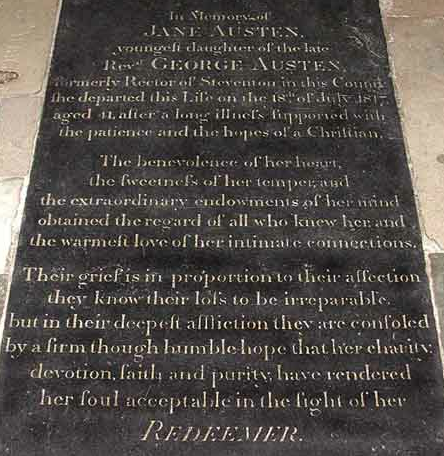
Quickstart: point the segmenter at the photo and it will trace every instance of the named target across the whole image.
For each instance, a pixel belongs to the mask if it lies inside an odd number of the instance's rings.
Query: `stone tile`
[[[13,238],[13,230],[17,214],[20,207],[20,197],[23,179],[15,178],[10,178],[8,179],[0,179],[0,274],[4,274],[8,272],[8,260]]]
[[[44,80],[48,65],[58,7],[59,0],[0,0],[0,15],[1,19],[0,36],[0,96],[14,96],[24,94],[39,93],[42,89]]]
[[[439,17],[444,17],[444,0],[380,0],[381,8],[386,16],[408,16],[424,18]]]
[[[5,177],[11,177],[24,176],[29,172],[36,135],[43,102],[43,99],[39,97],[20,97],[0,100],[0,178]]]
[[[444,96],[443,92],[444,72],[444,20],[437,19],[387,18],[386,25],[390,37],[389,46],[394,68],[395,82],[400,100],[403,125],[413,170],[414,184],[419,197],[420,207],[426,235],[433,242],[444,248],[444,116]]]

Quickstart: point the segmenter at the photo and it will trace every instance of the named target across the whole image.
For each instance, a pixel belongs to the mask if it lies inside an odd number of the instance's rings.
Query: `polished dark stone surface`
[[[308,455],[442,455],[443,391],[442,370],[411,182],[389,70],[386,48],[377,1],[233,2],[228,9],[223,1],[154,3],[141,0],[114,4],[101,0],[64,1],[28,195],[2,345],[0,449],[10,455],[173,454],[283,454],[291,452]],[[195,347],[199,354],[174,354],[172,347]]]

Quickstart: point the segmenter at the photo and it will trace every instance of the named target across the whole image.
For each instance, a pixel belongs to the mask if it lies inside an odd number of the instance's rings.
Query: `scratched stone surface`
[[[59,2],[55,0],[41,0],[37,2],[30,0],[13,0],[15,1],[1,0],[0,5],[0,16],[1,20],[0,35],[0,97],[36,94],[42,91],[50,53],[54,29]]]

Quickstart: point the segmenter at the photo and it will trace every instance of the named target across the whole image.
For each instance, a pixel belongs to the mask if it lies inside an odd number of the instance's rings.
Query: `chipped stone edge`
[[[12,237],[12,241],[9,254],[9,266],[6,275],[7,279],[3,310],[0,319],[0,347],[3,343],[3,340],[7,314],[9,310],[9,299],[12,282],[12,278],[16,265],[16,255],[18,244],[18,240],[21,230],[21,225],[23,217],[30,177],[30,172],[23,178],[22,188],[20,193],[19,204],[16,212],[16,216],[13,224]],[[42,84],[40,90],[37,92],[28,93],[16,96],[1,96],[0,99],[34,97],[37,95],[44,97],[47,89],[51,65],[55,48],[56,36],[58,31],[61,12],[64,0],[58,0],[57,9],[55,16],[51,38],[50,47],[46,61]],[[34,158],[44,104],[42,103],[40,114],[36,123],[36,132],[33,139],[31,149],[31,171]]]
[[[439,349],[442,363],[442,368],[444,373],[444,321],[441,321],[441,317],[438,308],[437,298],[435,292],[435,280],[433,274],[431,254],[440,254],[444,255],[444,248],[436,241],[427,235],[425,224],[425,219],[416,185],[417,179],[413,165],[411,148],[406,133],[403,114],[401,90],[397,83],[396,72],[396,64],[392,54],[388,52],[390,71],[390,76],[393,86],[400,119],[405,148],[405,153],[412,183],[417,215],[420,226],[423,249],[423,253],[429,285],[429,290],[431,297],[434,318],[435,318]],[[384,12],[382,7],[381,12],[384,33],[387,45],[394,42],[394,38],[389,32],[388,19],[396,18],[399,16],[392,16]],[[406,18],[411,16],[402,16]]]

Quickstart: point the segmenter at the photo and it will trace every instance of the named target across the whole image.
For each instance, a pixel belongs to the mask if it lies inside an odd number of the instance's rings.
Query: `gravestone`
[[[0,447],[5,455],[173,454],[276,455],[291,453],[308,455],[441,455],[443,450],[443,381],[439,347],[410,176],[391,79],[377,0],[319,0],[235,2],[209,1],[174,2],[65,0],[62,8],[7,311],[4,318],[0,378]]]

